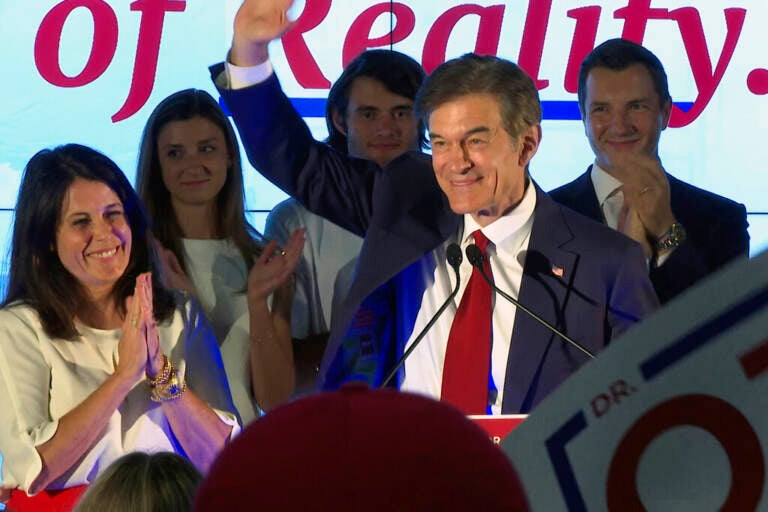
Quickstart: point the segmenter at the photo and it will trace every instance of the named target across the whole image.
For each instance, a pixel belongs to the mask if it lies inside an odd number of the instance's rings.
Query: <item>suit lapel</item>
[[[588,217],[600,223],[604,223],[603,217],[590,175],[592,166],[590,166],[587,171],[574,181],[573,194],[572,199],[567,206]]]
[[[548,322],[561,330],[565,330],[565,308],[568,288],[567,283],[572,281],[578,257],[575,253],[566,250],[562,247],[573,239],[573,234],[554,201],[537,188],[537,204],[521,282],[519,301]],[[506,413],[527,412],[531,409],[541,378],[543,364],[549,351],[557,350],[561,339],[523,311],[518,309],[516,313],[507,365],[502,411]]]

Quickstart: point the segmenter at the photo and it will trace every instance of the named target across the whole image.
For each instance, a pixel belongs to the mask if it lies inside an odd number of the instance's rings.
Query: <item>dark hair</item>
[[[223,132],[231,161],[224,184],[217,197],[216,205],[215,232],[218,237],[232,240],[241,253],[249,269],[262,250],[262,235],[246,220],[242,168],[239,147],[234,131],[224,112],[213,97],[203,90],[187,89],[172,94],[159,103],[149,117],[142,134],[136,179],[138,193],[150,216],[153,232],[159,242],[174,253],[185,271],[186,265],[181,240],[183,235],[173,208],[170,193],[163,182],[159,159],[157,142],[160,131],[171,122],[188,120],[199,117],[209,120]]]
[[[202,475],[186,458],[171,452],[160,452],[151,454],[135,452],[123,456],[113,462],[89,487],[75,508],[75,512],[153,512],[157,511],[170,512],[189,512],[192,508],[194,494],[202,479]]]
[[[377,49],[364,51],[348,64],[331,88],[328,95],[326,106],[326,123],[329,135],[325,142],[341,152],[347,153],[347,137],[337,129],[333,122],[333,112],[336,111],[342,118],[346,118],[351,86],[358,77],[369,77],[381,83],[386,89],[394,94],[413,100],[426,75],[420,64],[410,57],[397,51]],[[419,119],[417,129],[419,148],[425,148],[427,144],[424,123]]]
[[[651,77],[655,91],[659,97],[660,105],[662,108],[671,100],[666,73],[661,62],[652,52],[640,45],[626,39],[614,38],[602,43],[589,53],[581,63],[578,79],[578,104],[583,117],[585,111],[586,91],[586,81],[591,70],[595,68],[605,68],[616,71],[620,71],[636,64],[641,65],[647,69]]]
[[[68,190],[75,179],[102,182],[113,190],[122,203],[132,235],[131,251],[128,264],[123,274],[116,282],[111,294],[117,308],[124,316],[126,297],[133,294],[136,277],[143,272],[151,271],[154,290],[154,308],[156,320],[164,320],[170,316],[174,307],[173,297],[160,284],[154,251],[150,242],[146,216],[138,197],[120,168],[108,157],[91,148],[76,144],[68,144],[50,150],[46,149],[35,154],[26,165],[16,205],[11,252],[8,290],[2,307],[18,300],[28,304],[37,311],[46,334],[52,337],[73,340],[79,335],[73,322],[79,308],[88,302],[86,288],[63,265],[56,250],[57,232],[61,222],[62,206]]]
[[[445,103],[460,97],[472,94],[490,94],[498,101],[503,127],[513,139],[519,138],[528,127],[540,124],[542,116],[538,91],[532,79],[516,64],[510,61],[493,56],[481,56],[473,53],[469,53],[443,63],[429,75],[416,98],[415,111],[425,124],[433,111]]]

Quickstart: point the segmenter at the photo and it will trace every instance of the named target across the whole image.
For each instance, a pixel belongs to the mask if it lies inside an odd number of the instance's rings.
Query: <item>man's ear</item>
[[[663,130],[667,128],[671,115],[672,107],[673,103],[671,97],[662,108],[662,120],[661,129]]]
[[[523,133],[519,140],[520,149],[519,158],[519,166],[525,168],[536,153],[538,149],[542,136],[541,126],[537,124],[527,128]]]
[[[339,109],[333,109],[332,114],[332,122],[336,129],[346,137],[347,135],[347,130],[345,121],[338,110]]]

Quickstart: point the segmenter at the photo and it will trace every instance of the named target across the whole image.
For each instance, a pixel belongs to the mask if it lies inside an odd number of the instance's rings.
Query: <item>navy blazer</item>
[[[275,75],[266,81],[241,90],[219,90],[233,117],[251,163],[268,179],[316,213],[341,226],[365,237],[354,280],[340,310],[334,312],[328,346],[320,368],[318,386],[331,389],[347,379],[366,378],[371,385],[378,385],[401,353],[413,327],[413,317],[421,297],[407,272],[457,232],[463,217],[452,212],[435,178],[430,156],[410,151],[389,163],[384,169],[367,160],[351,158],[315,140],[282,91]],[[648,276],[640,245],[614,231],[557,205],[537,187],[537,205],[518,299],[595,353],[659,306]],[[585,356],[522,312],[516,314],[504,385],[503,413],[527,412],[587,361]],[[374,338],[355,336],[355,314],[373,301],[379,309],[376,320],[390,325],[373,327]],[[222,64],[211,68],[214,78],[222,71]],[[552,265],[563,271],[552,273]]]
[[[668,259],[661,266],[650,269],[650,277],[661,303],[666,303],[684,290],[736,258],[749,256],[749,237],[745,205],[696,187],[667,174],[670,188],[671,207],[675,219],[683,225],[687,233],[687,240],[671,253]],[[548,193],[558,202],[598,222],[604,221],[590,175],[591,165],[586,172],[573,181]]]

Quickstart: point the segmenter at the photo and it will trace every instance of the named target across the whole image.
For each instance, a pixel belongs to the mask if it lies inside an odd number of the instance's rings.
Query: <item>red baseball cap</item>
[[[277,408],[247,427],[218,457],[197,493],[194,511],[226,510],[232,512],[261,509],[318,510],[351,511],[456,510],[511,511],[528,509],[524,493],[511,463],[499,448],[490,441],[487,434],[452,406],[422,396],[389,390],[371,390],[364,384],[343,386],[339,391],[315,394]]]

